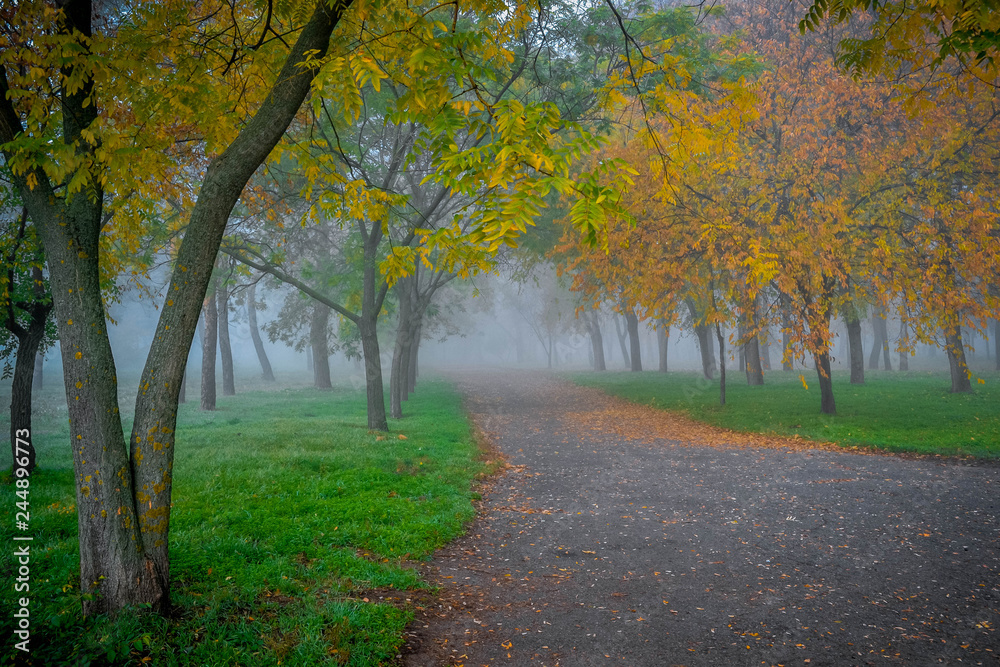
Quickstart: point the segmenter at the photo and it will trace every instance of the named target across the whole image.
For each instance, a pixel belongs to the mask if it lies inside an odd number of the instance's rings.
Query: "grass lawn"
[[[73,478],[64,408],[58,409],[58,388],[46,389],[33,425],[40,469],[32,475],[30,488],[32,549],[31,578],[32,664],[271,665],[393,665],[411,614],[407,607],[378,602],[388,589],[404,591],[425,586],[405,561],[424,558],[460,533],[474,515],[471,486],[476,476],[487,471],[455,392],[445,382],[425,380],[405,407],[409,418],[390,422],[390,434],[377,435],[366,430],[364,392],[345,388],[323,392],[303,387],[220,398],[218,412],[204,413],[191,401],[180,408],[170,536],[173,613],[170,618],[124,616],[114,623],[105,618],[81,619]],[[12,510],[0,529],[3,551],[0,568],[4,581],[14,581]],[[5,637],[11,637],[14,595],[9,587],[0,610]],[[8,471],[4,479],[9,509],[15,501]],[[15,652],[7,641],[4,663]],[[9,450],[1,464],[9,470]]]
[[[826,416],[819,412],[819,387],[814,373],[803,373],[808,389],[804,387],[798,372],[788,373],[779,370],[765,373],[765,386],[747,387],[744,374],[727,371],[727,405],[719,407],[719,380],[707,381],[698,373],[618,372],[565,374],[569,379],[581,385],[592,386],[634,402],[686,413],[690,418],[738,431],[795,435],[842,444],[873,446],[894,451],[1000,458],[1000,373],[992,372],[977,374],[985,383],[974,382],[974,394],[949,394],[950,382],[947,373],[866,371],[866,385],[856,386],[849,384],[849,372],[833,372],[837,416]]]

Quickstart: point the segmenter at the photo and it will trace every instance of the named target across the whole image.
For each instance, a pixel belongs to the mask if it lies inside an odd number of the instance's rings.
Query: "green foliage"
[[[572,374],[568,377],[578,384],[597,387],[609,393],[642,404],[685,413],[694,419],[738,431],[768,433],[834,442],[844,446],[874,446],[892,451],[1000,458],[1000,373],[985,374],[986,384],[977,386],[976,394],[951,394],[947,374],[916,372],[901,374],[867,371],[865,386],[849,385],[849,373],[833,373],[838,415],[820,415],[815,409],[817,385],[804,389],[797,373],[766,372],[766,385],[753,387],[741,382],[727,382],[727,405],[718,406],[718,381],[706,381],[699,375],[688,373],[602,373]]]
[[[366,430],[364,393],[341,387],[330,393],[293,388],[271,393],[249,393],[220,401],[217,413],[199,412],[194,405],[180,406],[171,538],[174,613],[168,618],[123,614],[114,623],[105,617],[81,619],[72,468],[65,446],[66,428],[50,391],[36,415],[35,438],[47,468],[32,475],[32,655],[42,664],[138,664],[147,656],[153,665],[381,665],[393,662],[412,612],[405,606],[380,602],[378,597],[425,586],[405,561],[424,558],[459,533],[473,516],[470,486],[474,476],[485,470],[454,391],[444,383],[426,379],[411,400],[416,416],[390,424],[391,432],[380,436]],[[8,549],[0,561],[0,572],[9,582],[15,565]],[[2,612],[5,634],[12,618],[11,596],[4,596]],[[2,527],[3,539],[10,543],[11,527]]]

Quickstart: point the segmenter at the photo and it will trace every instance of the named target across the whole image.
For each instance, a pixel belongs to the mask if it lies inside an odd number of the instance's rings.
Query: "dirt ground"
[[[632,404],[537,373],[472,371],[455,375],[476,424],[511,465],[484,493],[480,517],[468,535],[439,552],[424,572],[442,591],[419,610],[403,660],[408,667],[447,665],[631,666],[710,665],[1000,665],[1000,525],[997,521],[1000,465],[955,460],[877,455],[772,438],[741,436]]]

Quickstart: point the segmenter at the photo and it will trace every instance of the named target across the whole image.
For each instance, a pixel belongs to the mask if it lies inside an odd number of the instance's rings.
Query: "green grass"
[[[983,385],[974,380],[975,394],[951,394],[947,373],[867,371],[865,386],[850,385],[848,373],[834,372],[835,416],[822,415],[819,410],[819,388],[815,373],[803,373],[808,389],[804,388],[798,373],[766,372],[764,387],[747,387],[744,374],[727,372],[727,405],[718,406],[719,381],[705,381],[699,373],[616,372],[606,373],[571,373],[566,376],[578,384],[596,387],[627,400],[668,410],[680,411],[697,420],[738,431],[790,435],[835,442],[845,446],[871,446],[893,451],[992,458],[1000,457],[1000,373],[982,373]]]
[[[31,531],[34,536],[31,578],[33,664],[272,665],[393,665],[412,611],[377,601],[385,589],[408,590],[426,586],[406,561],[424,558],[460,533],[474,515],[471,486],[475,476],[486,471],[455,392],[444,382],[426,380],[406,405],[408,418],[390,423],[390,433],[381,437],[366,430],[364,392],[346,389],[324,392],[308,389],[248,393],[220,400],[218,412],[203,413],[190,403],[180,408],[170,540],[173,612],[170,618],[127,614],[113,622],[103,617],[81,620],[73,481],[64,411],[46,404],[37,411],[34,430],[40,468],[31,478]],[[9,588],[0,610],[5,636],[10,636],[14,598]],[[11,582],[14,564],[8,547],[0,558],[0,575]],[[12,545],[10,521],[0,527],[0,541]],[[13,492],[4,495],[12,508]]]

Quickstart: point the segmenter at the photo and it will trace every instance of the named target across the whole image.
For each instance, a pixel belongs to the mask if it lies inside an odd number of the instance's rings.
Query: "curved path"
[[[425,571],[430,581],[442,586],[442,596],[418,613],[404,662],[408,665],[627,665],[631,666],[760,665],[1000,664],[1000,526],[997,522],[1000,466],[931,459],[904,458],[786,446],[725,445],[722,430],[680,442],[663,414],[537,373],[485,371],[455,374],[470,413],[487,438],[506,456],[512,467],[486,491],[479,519],[469,534],[439,553]]]

